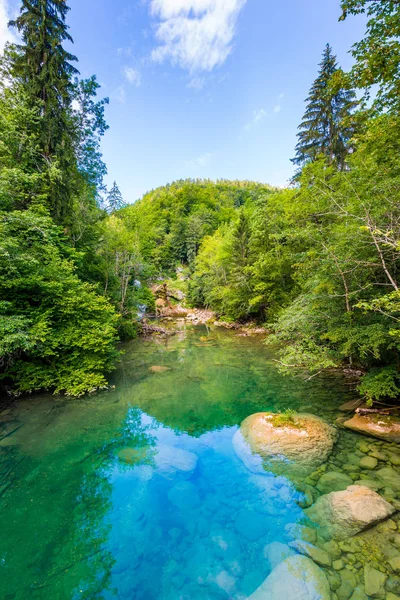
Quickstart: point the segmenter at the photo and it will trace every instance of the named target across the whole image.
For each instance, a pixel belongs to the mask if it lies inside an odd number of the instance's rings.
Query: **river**
[[[243,600],[253,593],[271,571],[265,548],[273,542],[288,543],[300,535],[294,526],[305,522],[300,492],[284,474],[278,477],[268,473],[261,477],[249,472],[233,450],[232,438],[242,420],[254,412],[291,410],[315,414],[334,424],[339,405],[355,396],[344,379],[338,374],[322,375],[307,381],[297,377],[284,377],[278,372],[272,352],[257,337],[240,337],[234,332],[181,325],[181,329],[174,337],[126,343],[121,363],[113,378],[114,389],[76,400],[45,394],[22,399],[1,411],[0,481],[0,598],[14,600],[40,599],[111,598],[143,600]],[[345,465],[349,454],[363,456],[357,445],[365,440],[388,458],[383,443],[341,430],[332,458],[332,465]],[[328,569],[333,592],[341,599],[351,596],[336,592],[343,583],[340,570],[348,571],[351,589],[363,582],[354,566],[361,558],[349,563],[344,552],[341,569]],[[353,472],[347,469],[353,479],[361,475],[355,459]]]

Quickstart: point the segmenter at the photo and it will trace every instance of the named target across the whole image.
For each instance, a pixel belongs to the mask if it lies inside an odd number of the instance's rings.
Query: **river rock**
[[[200,505],[200,499],[198,495],[196,487],[191,483],[187,481],[181,481],[173,486],[169,491],[168,496],[169,501],[181,511],[186,510],[192,510],[196,508]]]
[[[297,414],[292,422],[279,421],[279,415],[271,413],[256,413],[246,418],[242,423],[240,428],[233,437],[233,445],[237,454],[251,472],[261,472],[270,471],[291,476],[301,477],[310,473],[327,460],[331,452],[336,439],[336,431],[327,423],[318,417],[306,414]]]
[[[395,511],[392,505],[374,491],[366,487],[352,485],[343,491],[333,492],[320,497],[313,506],[305,511],[310,519],[319,524],[324,535],[337,539],[345,539],[391,516]]]
[[[331,600],[331,593],[329,583],[323,571],[310,559],[304,556],[298,555],[286,559],[276,567],[261,585],[247,600]]]
[[[309,557],[316,563],[322,566],[326,567],[330,567],[332,564],[332,560],[330,555],[324,550],[308,542],[301,540],[295,540],[294,542],[290,542],[289,546],[301,554]]]
[[[149,367],[149,371],[152,373],[164,373],[171,370],[169,367],[163,366],[156,365]]]
[[[387,576],[382,573],[369,565],[364,566],[364,575],[365,591],[367,595],[373,598],[384,599],[385,597],[385,584]]]
[[[379,461],[375,458],[370,456],[366,456],[360,459],[359,463],[360,467],[371,470],[375,469]]]
[[[373,415],[363,415],[355,414],[352,418],[344,422],[343,427],[381,439],[398,443],[400,442],[400,419],[392,416],[371,414]]]
[[[400,476],[397,471],[390,467],[386,467],[377,471],[376,474],[377,478],[387,487],[392,489],[396,491],[400,491]]]
[[[322,494],[326,494],[331,492],[343,490],[352,485],[353,481],[349,476],[343,473],[331,471],[323,474],[319,480],[316,487]]]
[[[157,452],[154,457],[155,463],[159,474],[167,479],[173,479],[178,472],[180,476],[187,478],[191,476],[195,469],[197,464],[197,457],[194,453],[175,447],[169,446],[165,444],[160,444],[157,448]]]
[[[265,546],[264,551],[264,556],[266,560],[267,565],[270,571],[271,571],[282,562],[289,557],[295,554],[293,550],[287,545],[279,542],[273,542]]]
[[[390,559],[389,562],[390,565],[394,572],[399,573],[400,571],[400,556],[396,556],[396,557]]]
[[[142,464],[150,461],[152,454],[148,450],[148,448],[139,448],[127,447],[119,450],[117,454],[118,457],[121,462],[131,465]]]

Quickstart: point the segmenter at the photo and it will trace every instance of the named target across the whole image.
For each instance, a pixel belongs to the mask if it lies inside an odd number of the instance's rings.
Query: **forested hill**
[[[159,188],[150,192],[134,204],[123,209],[118,215],[129,229],[136,233],[141,254],[145,260],[149,262],[152,268],[163,274],[174,273],[178,264],[192,265],[199,250],[203,238],[212,234],[221,226],[234,220],[238,209],[272,193],[274,189],[267,185],[245,181],[236,181],[182,180]]]

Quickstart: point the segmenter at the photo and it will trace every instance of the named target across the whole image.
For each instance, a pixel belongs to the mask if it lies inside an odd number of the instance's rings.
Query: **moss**
[[[271,421],[274,427],[280,427],[289,426],[297,428],[301,428],[301,423],[296,420],[296,411],[290,409],[286,409],[285,411],[279,414],[273,416]]]

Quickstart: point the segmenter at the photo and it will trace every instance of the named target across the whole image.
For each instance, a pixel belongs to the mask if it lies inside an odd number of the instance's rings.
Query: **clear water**
[[[332,422],[339,405],[349,398],[348,388],[339,376],[319,377],[307,382],[294,378],[282,378],[269,351],[258,339],[241,337],[223,330],[209,332],[204,328],[187,328],[167,340],[128,343],[112,391],[76,401],[50,396],[33,397],[1,412],[0,457],[0,598],[7,599],[133,598],[137,600],[191,600],[244,599],[253,592],[269,573],[263,548],[272,541],[291,541],[293,533],[287,525],[304,521],[303,511],[298,505],[299,494],[287,478],[250,474],[234,453],[231,440],[241,421],[254,411],[292,409],[315,413]],[[152,373],[150,366],[169,367],[167,372]]]

